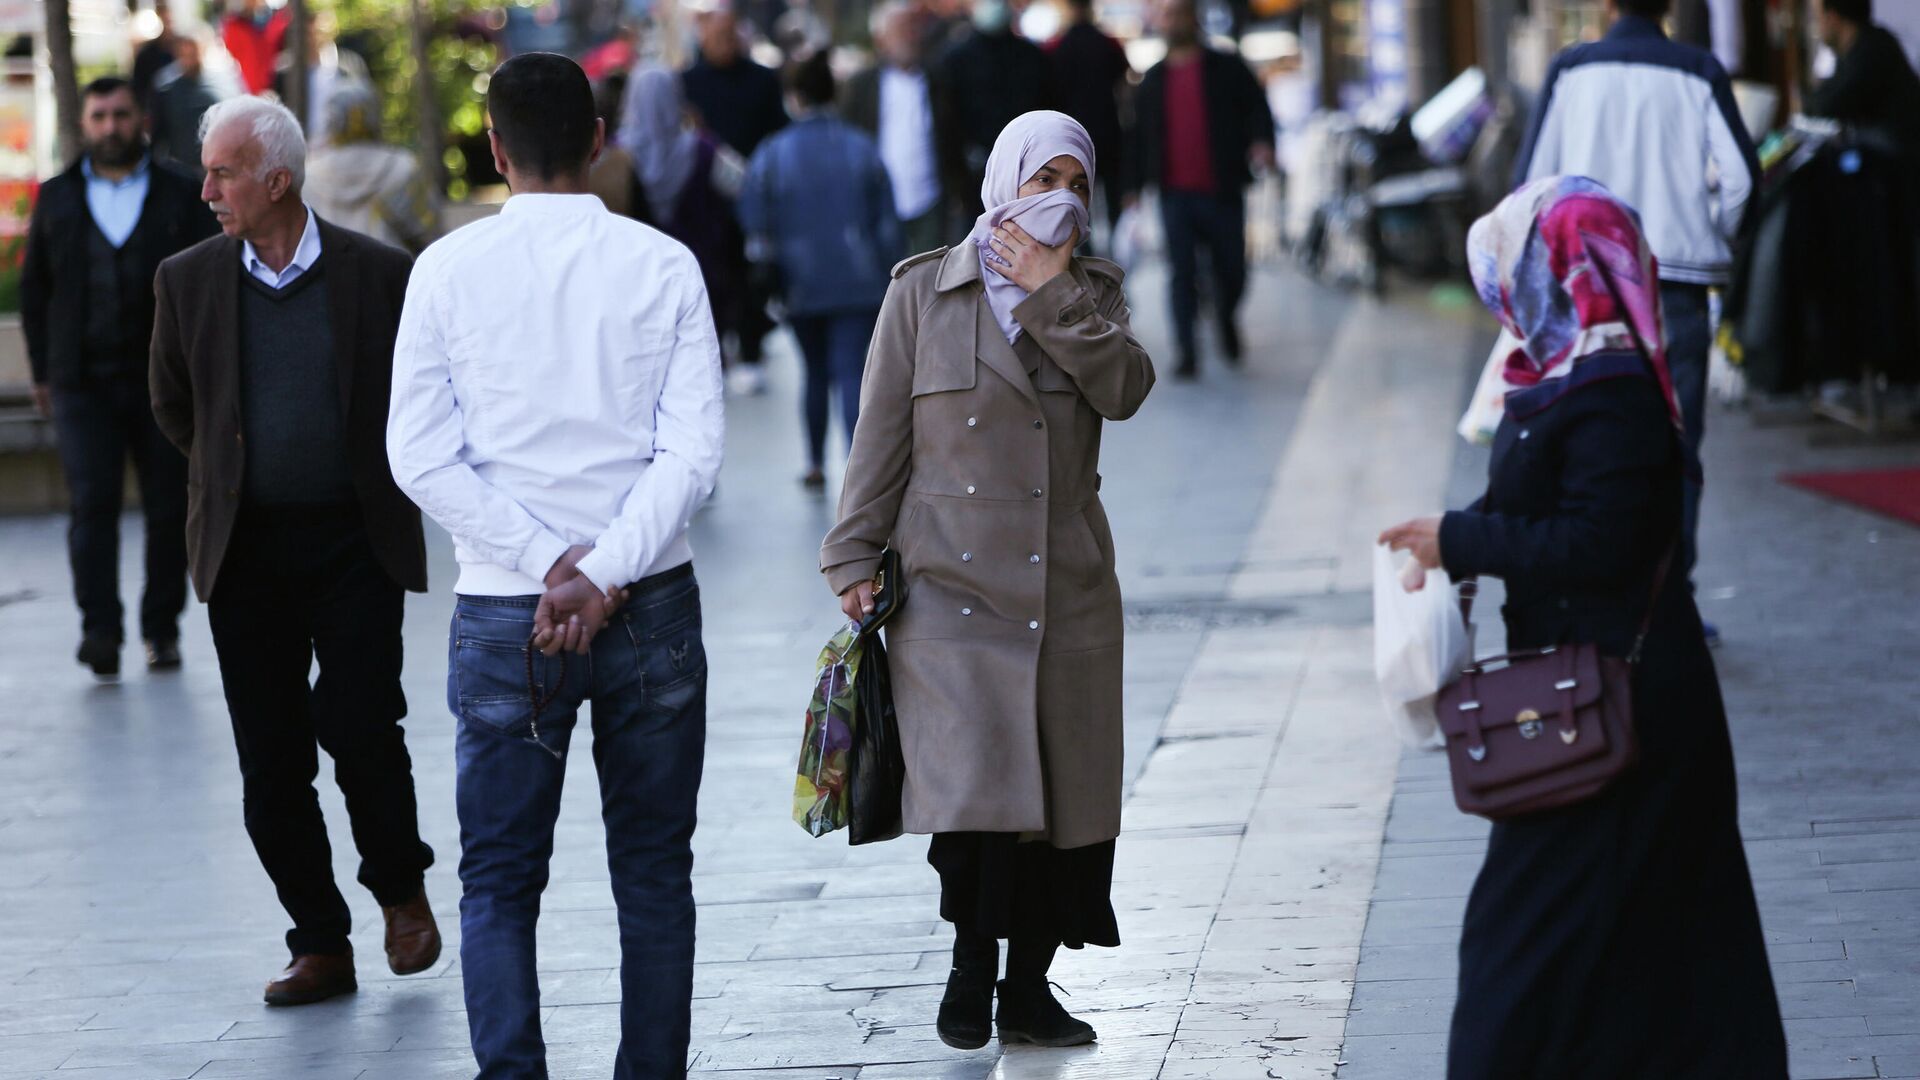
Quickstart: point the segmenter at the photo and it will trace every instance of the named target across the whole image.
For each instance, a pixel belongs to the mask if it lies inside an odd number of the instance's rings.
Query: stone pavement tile
[[[985,1080],[992,1075],[997,1062],[996,1058],[973,1055],[961,1055],[954,1051],[955,1060],[937,1060],[898,1064],[864,1065],[857,1074],[859,1080]],[[790,1080],[784,1074],[771,1080]]]
[[[1789,1019],[1835,1017],[1863,1015],[1862,1005],[1855,996],[1853,982],[1849,981],[1790,983],[1776,986],[1783,1017]]]
[[[1092,1046],[1058,1049],[1041,1048],[1021,1045],[1009,1046],[989,1076],[994,1080],[1106,1080],[1118,1077],[1154,1077],[1165,1061],[1173,1038],[1164,1035],[1101,1040]]]
[[[1346,1030],[1348,1036],[1443,1034],[1449,1030],[1455,986],[1453,977],[1380,981],[1364,980],[1356,984]]]
[[[187,1080],[192,1076],[205,1076],[205,1069],[194,1072],[180,1072],[180,1066],[167,1063],[154,1063],[154,1065],[110,1065],[98,1068],[62,1068],[48,1072],[20,1072],[14,1076],[8,1076],[8,1080]]]
[[[1341,1080],[1442,1080],[1445,1074],[1447,1035],[1442,1033],[1350,1035],[1341,1050],[1345,1062],[1337,1073]]]

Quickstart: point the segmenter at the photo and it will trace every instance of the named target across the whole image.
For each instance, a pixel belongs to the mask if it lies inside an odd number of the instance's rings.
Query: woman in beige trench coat
[[[867,361],[860,411],[836,525],[822,543],[821,568],[850,618],[871,610],[873,575],[886,546],[900,552],[906,580],[905,604],[886,632],[907,772],[902,808],[907,831],[934,834],[929,858],[942,878],[941,915],[956,925],[954,964],[938,1019],[942,1040],[964,1050],[984,1045],[991,1034],[1000,938],[1009,939],[1007,978],[998,984],[1000,1038],[1059,1046],[1088,1042],[1095,1032],[1055,1002],[1045,978],[1056,948],[1120,943],[1108,892],[1121,816],[1123,623],[1110,529],[1098,496],[1101,424],[1135,414],[1155,380],[1151,360],[1131,334],[1119,267],[1071,253],[1086,230],[1095,156],[1084,128],[1060,113],[1029,113],[1012,122],[996,143],[982,190],[987,211],[961,246],[914,256],[895,268]]]

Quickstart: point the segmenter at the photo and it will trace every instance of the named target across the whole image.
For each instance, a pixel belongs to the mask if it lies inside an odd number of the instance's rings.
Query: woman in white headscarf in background
[[[364,85],[350,82],[334,92],[324,104],[321,135],[308,158],[303,193],[310,206],[324,220],[418,254],[439,235],[439,208],[435,187],[412,151],[382,142],[379,98]]]
[[[906,831],[934,834],[928,858],[941,875],[941,916],[956,925],[955,960],[937,1022],[942,1041],[964,1050],[984,1045],[992,1032],[1000,938],[1009,941],[1006,979],[998,984],[1000,1038],[1056,1046],[1092,1041],[1093,1028],[1069,1015],[1050,994],[1047,973],[1058,946],[1119,945],[1109,891],[1121,815],[1123,622],[1110,530],[1099,500],[1098,456],[1103,422],[1133,416],[1154,382],[1153,362],[1132,335],[1118,266],[1072,253],[1086,231],[1095,160],[1088,133],[1063,113],[1037,112],[1020,116],[998,137],[982,186],[986,211],[962,245],[915,256],[895,267],[869,354],[838,522],[823,542],[820,566],[850,619],[871,612],[880,553],[890,546],[902,556],[906,599],[885,633],[907,774],[902,805]]]

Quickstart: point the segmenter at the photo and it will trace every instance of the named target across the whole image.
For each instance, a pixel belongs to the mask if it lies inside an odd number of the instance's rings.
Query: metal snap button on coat
[[[973,610],[969,607],[963,607],[960,612],[964,616],[970,616]]]
[[[1044,422],[1037,419],[1033,421],[1033,428],[1037,430],[1044,428]]]
[[[977,418],[973,417],[969,417],[966,422],[968,427],[972,428],[977,426]]]
[[[973,557],[970,552],[963,552],[961,557],[963,562],[970,562]]]
[[[968,485],[966,488],[966,493],[971,495],[976,493],[976,488],[972,485]]]
[[[1522,429],[1518,434],[1518,438],[1524,440],[1529,438],[1530,432],[1526,429]]]
[[[1041,624],[1037,621],[1030,621],[1029,626],[1029,630],[1038,630]]]
[[[1037,564],[1041,562],[1040,556],[1036,554],[1032,554],[1030,557],[1030,563]]]
[[[1032,496],[1037,499],[1043,497],[1043,490],[1039,488],[1032,489]]]

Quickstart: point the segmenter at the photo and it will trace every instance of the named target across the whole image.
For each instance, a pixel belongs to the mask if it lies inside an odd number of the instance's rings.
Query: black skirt
[[[1089,944],[1115,948],[1121,943],[1110,897],[1115,844],[1112,840],[1083,847],[1062,850],[1042,841],[1020,842],[1018,833],[963,832],[934,834],[927,859],[940,875],[942,890],[940,913],[945,920],[993,938],[1056,941],[1074,950]]]

